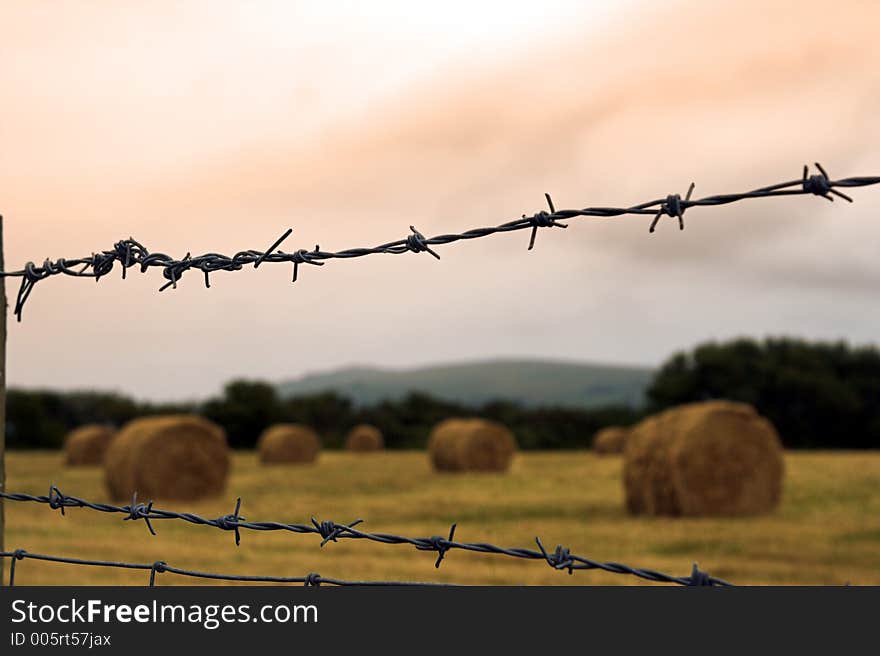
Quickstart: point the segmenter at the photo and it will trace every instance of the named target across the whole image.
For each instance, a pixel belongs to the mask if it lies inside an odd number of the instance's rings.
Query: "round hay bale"
[[[220,494],[225,487],[230,461],[225,432],[217,425],[201,417],[193,415],[166,415],[139,418],[125,425],[107,449],[104,461],[107,488],[114,499],[129,499],[136,490],[141,500],[156,499],[193,500]]]
[[[374,426],[366,424],[360,424],[351,429],[346,438],[345,448],[350,451],[361,453],[372,452],[384,449],[384,442],[382,434],[380,430]]]
[[[627,428],[616,426],[609,426],[598,431],[594,436],[592,443],[592,448],[594,452],[600,455],[615,454],[621,454],[624,450],[626,438],[629,431]]]
[[[669,422],[675,417],[667,412],[647,418],[633,427],[628,434],[624,449],[624,463],[623,478],[627,510],[633,514],[664,515],[679,515],[679,507],[672,487],[666,451],[670,441],[664,437],[670,433]]]
[[[69,466],[80,466],[101,465],[106,451],[116,432],[113,428],[104,425],[94,424],[88,424],[75,429],[66,436],[64,444],[65,456],[65,463]]]
[[[455,418],[442,421],[433,429],[429,438],[428,449],[433,466],[438,471],[487,471],[499,472],[507,470],[517,449],[517,445],[513,434],[505,427],[499,423],[480,419],[459,419]]]
[[[276,424],[266,429],[259,438],[257,447],[260,460],[263,464],[288,463],[310,463],[315,461],[321,448],[321,444],[317,435],[310,427],[300,424]]]
[[[643,421],[632,430],[625,448],[624,484],[629,512],[662,515],[709,516],[753,515],[770,511],[777,506],[781,498],[784,469],[782,446],[775,428],[749,405],[727,401],[710,401],[679,406]]]
[[[700,404],[681,414],[678,435],[670,450],[674,487],[677,492],[682,514],[691,516],[708,515],[749,515],[767,512],[776,507],[781,499],[784,468],[782,444],[777,432],[771,423],[746,404],[717,402],[713,404]]]
[[[462,419],[446,419],[437,424],[430,433],[427,447],[431,461],[435,470],[440,471],[454,471],[458,470],[456,447],[457,442],[467,421]]]

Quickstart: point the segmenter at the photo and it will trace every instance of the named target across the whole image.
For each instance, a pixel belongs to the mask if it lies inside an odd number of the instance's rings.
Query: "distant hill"
[[[487,361],[428,366],[403,370],[395,370],[366,367],[351,367],[324,373],[307,374],[301,378],[279,384],[278,389],[283,396],[296,396],[332,391],[351,398],[357,405],[369,405],[385,399],[400,399],[415,390],[442,399],[477,406],[488,401],[501,399],[515,401],[527,406],[561,406],[583,408],[612,404],[640,405],[643,401],[645,390],[655,372],[649,368],[615,366],[542,360],[504,360]]]

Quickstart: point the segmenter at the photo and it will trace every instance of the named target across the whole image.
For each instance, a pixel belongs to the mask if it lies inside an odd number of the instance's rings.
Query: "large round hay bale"
[[[287,463],[310,463],[315,461],[321,448],[321,443],[316,433],[307,425],[289,423],[291,424],[277,424],[269,427],[260,436],[257,447],[260,460],[264,464]]]
[[[672,440],[665,437],[670,433],[669,422],[675,417],[669,413],[662,413],[647,418],[632,428],[628,434],[624,449],[624,464],[623,477],[627,509],[634,514],[663,515],[679,515],[679,508],[672,486],[666,450]]]
[[[462,433],[467,420],[459,419],[447,419],[437,424],[430,433],[427,447],[432,464],[436,471],[454,471],[458,469],[457,452],[457,441]]]
[[[360,424],[351,429],[347,436],[345,444],[345,448],[350,451],[361,453],[372,452],[384,449],[384,442],[382,434],[380,430],[374,426],[366,424]]]
[[[429,438],[428,449],[433,466],[438,471],[507,471],[517,448],[514,436],[507,428],[496,422],[479,419],[461,419],[455,418],[442,421],[433,429]]]
[[[88,424],[75,429],[66,436],[64,444],[65,458],[66,465],[73,466],[101,465],[107,448],[114,437],[116,431],[108,426],[97,424]]]
[[[216,495],[222,492],[226,482],[230,461],[225,432],[217,425],[199,416],[183,414],[145,417],[133,420],[122,428],[107,450],[104,461],[107,488],[114,499],[129,499],[136,490],[140,499],[163,499],[192,500]]]
[[[600,455],[619,454],[623,452],[628,432],[628,428],[617,426],[609,426],[600,430],[594,435],[592,443],[592,448],[594,452]]]
[[[770,511],[777,506],[781,497],[784,468],[782,446],[775,428],[749,405],[727,401],[710,401],[680,406],[646,419],[632,429],[625,447],[624,484],[628,510],[634,513],[695,516],[718,515],[751,515]]]

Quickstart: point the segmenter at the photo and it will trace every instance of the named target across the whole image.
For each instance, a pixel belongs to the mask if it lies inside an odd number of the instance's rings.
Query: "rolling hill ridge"
[[[547,360],[496,359],[492,360],[427,366],[401,370],[370,367],[349,367],[328,372],[307,374],[297,379],[279,383],[278,390],[284,397],[299,396],[331,391],[350,398],[358,405],[371,405],[386,399],[400,399],[412,392],[422,392],[437,398],[473,406],[496,400],[514,401],[527,407],[550,406],[585,408],[614,404],[637,406],[643,403],[645,391],[654,374],[652,368],[619,366]]]

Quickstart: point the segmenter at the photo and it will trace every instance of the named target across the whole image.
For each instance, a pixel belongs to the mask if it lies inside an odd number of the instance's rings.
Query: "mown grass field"
[[[632,518],[623,511],[620,458],[600,458],[585,452],[520,453],[508,475],[439,475],[432,472],[422,451],[371,455],[324,452],[316,466],[261,467],[252,453],[236,453],[226,496],[209,501],[156,503],[162,507],[216,517],[232,511],[235,496],[243,496],[242,514],[249,519],[308,523],[311,516],[343,522],[363,517],[365,530],[423,536],[447,533],[450,523],[458,522],[457,540],[534,548],[537,534],[550,550],[559,542],[583,556],[686,575],[694,561],[711,574],[741,584],[880,584],[880,453],[788,453],[784,503],[774,514],[759,518],[697,519]],[[165,561],[176,566],[214,572],[295,576],[313,572],[344,579],[438,581],[471,584],[636,584],[636,578],[599,572],[557,572],[541,562],[452,551],[438,571],[433,566],[435,555],[409,547],[353,541],[332,543],[320,550],[318,536],[243,531],[241,547],[235,547],[232,533],[171,521],[156,521],[157,536],[150,536],[142,522],[121,521],[123,516],[69,509],[65,517],[43,505],[6,502],[6,548],[58,555],[137,562]],[[7,454],[8,491],[45,494],[51,481],[67,494],[107,501],[100,468],[63,468],[60,453],[14,452]],[[24,560],[17,565],[18,585],[94,584],[146,584],[149,573],[81,567]],[[161,585],[200,583],[165,573],[158,578]]]

